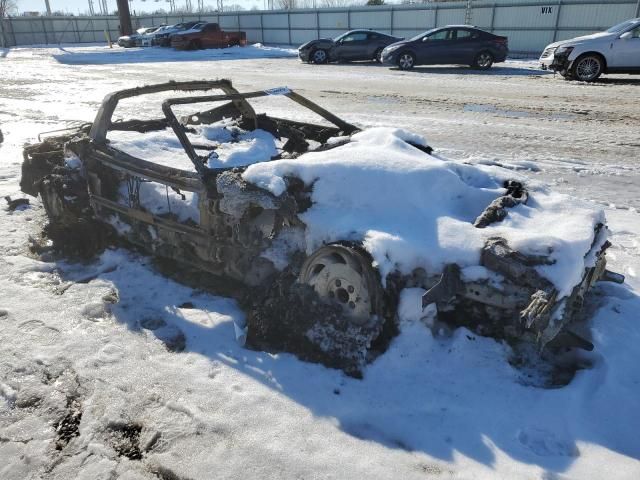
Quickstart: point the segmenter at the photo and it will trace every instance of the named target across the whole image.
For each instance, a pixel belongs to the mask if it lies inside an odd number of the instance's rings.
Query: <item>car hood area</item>
[[[326,38],[322,38],[320,39],[312,40],[307,42],[303,44],[299,47],[299,50],[302,50],[307,49],[311,47],[317,47],[321,46],[326,48],[330,48],[334,45],[334,41],[332,39]]]
[[[609,38],[614,38],[619,34],[614,34],[606,32],[598,32],[598,33],[577,37],[570,39],[559,41],[550,44],[545,48],[556,48],[562,46],[575,45],[586,42],[592,40],[605,40]]]
[[[523,254],[545,257],[545,261],[536,268],[539,274],[550,281],[559,292],[559,298],[568,295],[583,277],[585,268],[593,265],[596,256],[588,255],[595,243],[599,250],[606,240],[606,234],[597,234],[598,226],[605,222],[602,210],[568,196],[552,192],[500,167],[459,163],[426,152],[418,147],[426,145],[425,138],[402,129],[372,128],[353,135],[348,143],[323,152],[308,152],[293,160],[287,159],[251,164],[243,174],[245,180],[278,196],[286,192],[288,179],[295,176],[312,189],[312,206],[300,216],[306,225],[306,246],[309,253],[323,244],[346,238],[361,242],[372,256],[383,278],[394,270],[406,274],[419,267],[429,272],[440,272],[448,264],[455,263],[470,275],[490,275],[481,265],[481,251],[489,238],[504,238],[511,248]],[[529,200],[509,209],[505,219],[478,229],[473,223],[488,205],[505,194],[505,181],[516,180],[528,184]]]

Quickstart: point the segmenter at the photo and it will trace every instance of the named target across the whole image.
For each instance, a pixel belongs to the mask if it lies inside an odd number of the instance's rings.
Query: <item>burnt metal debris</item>
[[[197,272],[215,281],[199,281],[201,285],[223,286],[224,293],[236,295],[247,314],[247,346],[258,349],[291,352],[304,359],[321,362],[357,376],[366,362],[385,349],[397,331],[397,304],[400,290],[405,287],[425,288],[424,305],[435,303],[440,318],[494,337],[532,341],[542,348],[559,338],[578,338],[558,333],[568,331],[590,287],[601,278],[620,282],[624,278],[605,270],[605,246],[588,254],[596,258],[595,266],[585,270],[584,278],[568,298],[558,300],[555,288],[537,273],[535,266],[549,261],[547,257],[530,257],[511,250],[503,238],[491,238],[483,248],[481,264],[505,280],[497,284],[487,279],[463,281],[458,265],[448,265],[441,273],[416,269],[411,275],[389,274],[383,283],[368,254],[358,243],[342,242],[324,246],[307,256],[303,248],[290,247],[286,266],[278,265],[267,253],[281,235],[304,236],[305,226],[299,215],[311,206],[311,188],[297,178],[287,178],[287,191],[278,197],[242,179],[243,168],[210,168],[205,165],[212,146],[193,144],[188,134],[196,127],[231,118],[242,130],[264,129],[283,141],[283,152],[274,158],[295,158],[313,147],[317,152],[345,144],[358,129],[302,96],[286,88],[239,93],[228,80],[173,82],[119,91],[106,96],[94,122],[51,134],[24,149],[21,188],[28,195],[40,195],[49,220],[44,232],[65,255],[89,257],[106,246],[118,242],[139,247],[178,268],[176,274],[184,280],[186,272]],[[106,137],[109,131],[155,132],[171,127],[195,168],[190,172],[142,160],[112,146]],[[140,202],[140,184],[155,182],[182,198],[188,193],[197,195],[199,220],[180,220],[174,212],[153,213]],[[121,99],[163,92],[209,92],[214,89],[223,93],[168,98],[162,104],[163,118],[121,121],[111,120]],[[249,100],[279,94],[321,116],[329,125],[305,123],[256,113]],[[524,184],[507,181],[504,195],[490,204],[474,223],[478,229],[502,220],[510,209],[529,198]],[[223,105],[178,117],[173,107],[217,102]],[[590,343],[582,339],[573,343],[584,348]],[[606,226],[600,225],[596,237],[605,234]],[[68,158],[79,160],[79,166],[68,163]],[[428,154],[432,148],[414,145]],[[553,314],[562,306],[563,315]],[[121,191],[129,192],[123,200]]]

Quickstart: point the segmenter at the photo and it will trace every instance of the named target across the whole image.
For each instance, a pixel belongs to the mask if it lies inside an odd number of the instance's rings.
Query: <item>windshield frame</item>
[[[627,20],[618,24],[615,25],[606,30],[607,33],[620,33],[624,32],[627,28],[640,25],[640,22],[635,19],[631,19],[633,20]]]
[[[413,37],[408,40],[409,42],[418,41],[427,36],[434,33],[435,32],[443,29],[443,27],[437,27],[439,28],[434,28],[423,32]]]
[[[356,33],[363,32],[363,30],[351,30],[336,36],[338,37],[333,38],[333,42],[336,43],[343,38],[351,34]]]

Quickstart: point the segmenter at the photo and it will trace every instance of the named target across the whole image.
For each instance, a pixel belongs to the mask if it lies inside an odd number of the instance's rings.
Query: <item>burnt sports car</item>
[[[449,161],[436,155],[423,137],[401,129],[383,128],[361,130],[286,87],[240,94],[228,80],[167,83],[114,92],[105,98],[94,122],[46,138],[25,148],[21,187],[26,194],[40,195],[49,220],[44,232],[59,250],[68,255],[88,256],[111,244],[136,246],[159,258],[173,260],[177,271],[202,272],[239,298],[248,316],[244,331],[248,347],[289,352],[357,375],[366,362],[384,350],[398,329],[398,302],[404,288],[416,288],[425,291],[418,309],[435,304],[439,320],[468,327],[481,334],[536,343],[540,349],[561,345],[589,348],[588,340],[577,336],[571,329],[588,291],[598,280],[623,281],[622,277],[605,270],[605,251],[609,245],[603,212],[590,205],[530,184],[507,169]],[[121,99],[163,93],[162,118],[112,120]],[[256,109],[287,101],[299,109],[296,121],[260,113]]]
[[[340,35],[333,39],[323,39],[313,40],[305,43],[298,48],[299,57],[303,62],[307,62],[319,64],[335,61],[346,61],[367,60],[380,61],[380,55],[384,48],[403,39],[375,31],[367,30],[353,30]]]

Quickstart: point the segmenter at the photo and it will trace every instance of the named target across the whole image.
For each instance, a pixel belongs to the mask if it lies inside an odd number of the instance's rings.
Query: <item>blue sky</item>
[[[88,0],[50,0],[51,10],[61,10],[66,12],[75,14],[84,13],[89,10],[88,4]],[[162,8],[168,11],[169,7],[167,0],[149,0],[145,1],[139,0],[135,0],[130,4],[133,10],[150,12]],[[45,0],[17,0],[19,11],[46,11]],[[255,5],[261,8],[264,6],[264,0],[225,0],[225,4],[238,4],[248,9]],[[112,11],[116,9],[116,0],[107,0],[109,10]],[[205,0],[205,6],[216,7],[216,0]],[[176,6],[184,8],[185,0],[176,0]],[[93,0],[95,12],[101,11],[98,5],[99,0]],[[191,0],[192,5],[197,6],[197,0]]]

